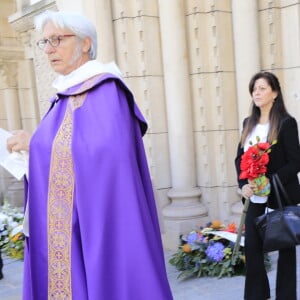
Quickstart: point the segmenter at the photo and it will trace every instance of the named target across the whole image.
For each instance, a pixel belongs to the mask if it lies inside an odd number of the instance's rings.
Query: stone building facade
[[[300,96],[300,1],[292,0],[128,0],[78,0],[74,1],[60,0],[0,0],[0,126],[9,130],[24,128],[30,131],[34,130],[48,107],[47,99],[54,93],[50,83],[55,77],[48,65],[45,55],[36,47],[35,42],[39,38],[33,29],[33,17],[47,9],[80,11],[89,17],[97,27],[99,44],[98,59],[102,62],[116,61],[122,71],[124,79],[134,93],[137,102],[149,124],[149,130],[144,139],[166,248],[177,248],[179,234],[209,220],[219,219],[226,223],[234,221],[238,222],[242,208],[237,188],[234,159],[244,117],[248,114],[251,100],[248,90],[248,83],[252,75],[260,70],[270,70],[278,75],[282,85],[288,110],[299,120],[300,114],[299,106]],[[2,187],[4,195],[15,196],[22,187],[2,171]]]

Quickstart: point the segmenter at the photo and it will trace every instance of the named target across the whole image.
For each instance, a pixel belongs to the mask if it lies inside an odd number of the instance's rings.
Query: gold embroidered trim
[[[95,84],[99,79],[101,77],[105,75],[105,73],[100,73],[102,74],[98,74],[88,79],[82,84],[80,86],[76,92],[77,96],[79,94],[82,94],[94,86]]]
[[[81,95],[69,97],[69,100],[64,118],[53,142],[49,182],[48,203],[48,300],[72,300],[71,272],[71,248],[72,226],[73,203],[74,189],[74,179],[73,164],[71,148],[73,124],[73,111],[82,105],[86,97],[86,93]]]

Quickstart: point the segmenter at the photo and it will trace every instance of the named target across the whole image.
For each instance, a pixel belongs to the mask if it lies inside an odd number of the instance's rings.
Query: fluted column
[[[200,218],[206,214],[206,210],[200,202],[201,191],[196,185],[195,155],[193,135],[192,112],[191,97],[188,66],[185,15],[184,0],[173,0],[171,6],[169,1],[163,0],[159,0],[159,6],[161,37],[163,59],[167,113],[171,173],[172,187],[168,194],[171,202],[163,211],[165,230],[165,246],[169,248],[174,248],[178,246],[178,238],[180,234],[194,227],[196,223],[200,221]]]
[[[235,60],[236,74],[237,100],[238,108],[239,130],[241,131],[243,119],[249,115],[249,109],[251,101],[251,97],[249,93],[248,85],[251,78],[256,72],[260,71],[259,34],[258,23],[258,12],[257,1],[249,0],[232,0],[232,7],[233,28],[234,40]],[[239,215],[242,211],[242,202],[240,201],[234,203],[231,208],[233,215]]]
[[[0,53],[0,59],[7,59],[7,62],[3,64],[0,64],[0,88],[3,95],[4,103],[4,107],[1,108],[5,110],[7,121],[7,130],[13,130],[20,129],[21,127],[20,109],[18,96],[17,75],[17,64],[8,60],[8,53]],[[5,52],[9,52],[8,50]]]
[[[259,35],[258,23],[259,25],[257,0],[232,0],[232,7],[233,28],[234,38],[235,61],[236,73],[236,81],[238,102],[239,124],[241,126],[243,119],[249,114],[250,98],[248,88],[248,84],[252,75],[260,70]]]
[[[10,64],[8,63],[4,65],[0,65],[0,90],[4,100],[4,107],[1,109],[5,110],[5,114],[7,119],[7,126],[4,127],[4,129],[9,130],[15,130],[21,128],[20,114],[20,109],[19,105],[17,89],[16,84],[16,64],[12,63]],[[14,178],[6,171],[3,168],[0,172],[0,176],[1,180],[5,185],[1,193],[1,197],[9,201],[11,205],[18,206],[22,206],[23,192],[23,183],[20,181],[18,181]],[[1,61],[1,54],[0,59]]]
[[[112,16],[112,12],[111,1],[103,0],[93,0],[89,2],[85,1],[83,5],[85,14],[91,18],[95,25],[97,29],[98,47],[98,57],[97,55],[98,60],[104,63],[111,62],[109,61],[115,60],[115,49],[114,36]]]
[[[8,125],[8,129],[11,130],[21,129],[20,114],[20,109],[18,101],[18,96],[16,88],[7,88],[4,90],[5,104],[6,113],[8,120],[7,119]]]

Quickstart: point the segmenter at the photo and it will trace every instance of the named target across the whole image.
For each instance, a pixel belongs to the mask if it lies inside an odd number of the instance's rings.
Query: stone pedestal
[[[207,216],[207,211],[203,204],[199,202],[201,194],[200,189],[194,188],[195,189],[185,190],[187,191],[171,189],[168,194],[169,198],[172,199],[171,204],[166,207],[163,211],[164,221],[164,227],[165,233],[163,236],[164,243],[166,248],[172,249],[176,249],[179,244],[179,238],[181,234],[186,233],[192,230],[198,224],[204,224],[208,221]]]
[[[12,207],[22,207],[24,202],[24,185],[23,180],[21,180],[19,181],[14,178],[10,178],[8,185],[5,191],[4,192],[4,199],[8,201]]]

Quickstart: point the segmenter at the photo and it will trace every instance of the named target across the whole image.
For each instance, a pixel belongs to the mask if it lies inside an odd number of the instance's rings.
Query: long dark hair
[[[272,143],[273,141],[277,139],[281,121],[284,116],[288,115],[283,99],[282,93],[279,81],[277,77],[273,73],[269,72],[257,72],[251,79],[249,83],[249,92],[252,98],[252,95],[255,83],[258,79],[262,78],[266,80],[270,86],[272,90],[277,92],[277,96],[274,100],[273,106],[270,111],[269,118],[270,127],[268,137],[268,142]],[[261,113],[259,107],[256,106],[254,102],[252,102],[251,114],[247,119],[246,123],[244,124],[244,128],[241,139],[241,146],[244,146],[245,141],[247,137],[258,123]]]

